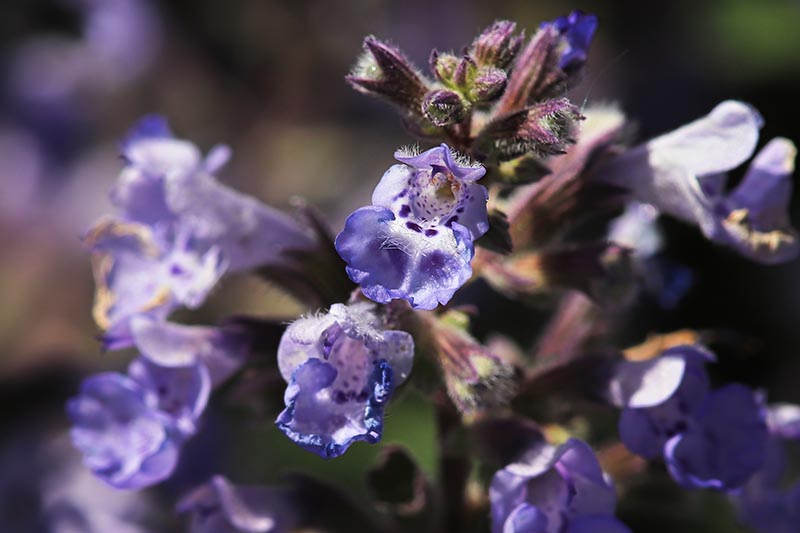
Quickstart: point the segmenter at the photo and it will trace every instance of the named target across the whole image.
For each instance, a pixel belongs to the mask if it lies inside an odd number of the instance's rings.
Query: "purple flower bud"
[[[507,79],[505,71],[497,68],[485,67],[478,70],[468,94],[471,101],[478,102],[488,102],[493,100],[501,95],[506,85]]]
[[[523,35],[513,36],[516,26],[514,22],[501,20],[494,23],[483,31],[472,44],[470,52],[479,65],[496,67],[502,69],[508,66],[516,55],[524,39]]]
[[[477,149],[494,159],[509,160],[530,153],[542,157],[563,153],[568,145],[574,143],[578,121],[583,119],[577,108],[566,99],[555,99],[546,101],[523,110],[496,118],[483,128],[476,142]]]
[[[68,402],[67,408],[74,425],[72,432],[73,444],[84,453],[84,464],[99,477],[114,487],[122,489],[138,489],[160,482],[171,474],[177,462],[180,438],[169,417],[157,409],[155,395],[135,380],[117,373],[104,373],[90,377],[82,383],[80,395]]]
[[[447,85],[455,87],[454,76],[457,69],[460,63],[460,59],[455,55],[447,53],[440,53],[436,50],[433,50],[430,57],[429,61],[431,68],[438,80]]]
[[[457,65],[452,77],[453,84],[457,87],[463,89],[469,87],[474,79],[477,72],[477,66],[474,60],[469,55],[464,55]]]
[[[465,111],[465,107],[461,97],[456,93],[450,90],[444,89],[440,89],[431,92],[427,95],[422,105],[422,110],[426,118],[436,126],[445,126],[459,122],[463,118]]]
[[[542,23],[540,28],[555,28],[561,36],[562,40],[560,52],[559,67],[565,71],[574,70],[583,65],[586,61],[589,47],[597,26],[597,16],[589,14],[585,14],[580,11],[574,11],[565,17],[560,17],[551,22]]]
[[[396,106],[402,111],[416,117],[420,115],[420,106],[425,95],[429,91],[427,81],[416,70],[407,58],[397,49],[369,35],[364,41],[364,52],[351,72],[345,79],[356,90],[365,94],[383,99]]]
[[[282,337],[278,351],[278,366],[288,385],[285,395],[286,408],[275,421],[278,428],[300,446],[325,458],[338,457],[355,441],[379,442],[382,435],[384,409],[394,389],[407,378],[412,366],[414,347],[413,338],[406,332],[385,329],[385,324],[375,313],[373,304],[357,303],[349,306],[334,304],[328,314],[300,319],[291,324]]]
[[[727,101],[720,104],[707,116],[610,159],[592,172],[591,179],[603,183],[627,188],[637,200],[651,204],[664,213],[697,225],[710,240],[731,247],[752,260],[770,264],[792,260],[800,251],[796,232],[791,226],[787,211],[796,149],[790,141],[780,138],[771,140],[754,159],[743,181],[729,195],[725,192],[726,172],[740,165],[749,158],[756,146],[762,121],[761,117],[751,106],[735,101]]]
[[[616,498],[613,487],[603,472],[591,448],[581,440],[571,439],[560,446],[556,447],[543,443],[534,446],[517,462],[508,465],[496,473],[492,480],[489,493],[492,509],[492,532],[499,533],[522,531],[535,533],[590,532],[629,533],[629,529],[613,517]]]
[[[391,167],[384,175],[374,191],[371,206],[360,208],[349,216],[342,231],[336,238],[336,249],[347,264],[347,273],[353,281],[361,285],[362,291],[369,299],[386,304],[393,299],[405,299],[418,309],[433,309],[440,303],[445,304],[472,275],[470,263],[474,252],[473,241],[488,231],[486,204],[489,195],[484,187],[474,183],[486,173],[483,167],[459,163],[445,144],[412,157],[399,152],[394,155],[402,164]]]
[[[433,339],[444,376],[448,394],[455,405],[462,413],[469,413],[479,410],[507,404],[516,391],[515,370],[513,366],[499,358],[460,327],[446,324],[440,320],[432,328]]]
[[[207,483],[197,488],[181,499],[177,506],[178,513],[191,513],[190,533],[234,533],[238,532],[251,533],[283,533],[292,530],[297,520],[295,516],[287,493],[279,488],[263,486],[236,486],[222,476],[216,475]]]

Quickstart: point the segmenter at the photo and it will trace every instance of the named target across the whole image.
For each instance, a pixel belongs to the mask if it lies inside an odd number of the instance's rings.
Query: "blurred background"
[[[231,185],[281,207],[297,194],[320,206],[336,230],[351,210],[366,203],[377,179],[392,162],[393,149],[412,141],[390,109],[352,91],[342,80],[359,53],[363,36],[372,34],[397,44],[425,71],[430,49],[459,50],[494,19],[509,18],[532,33],[539,23],[578,9],[596,13],[600,20],[584,82],[574,95],[575,102],[616,102],[637,125],[641,140],[673,128],[706,113],[723,98],[743,99],[757,107],[766,119],[762,143],[778,134],[800,142],[800,2],[793,0],[634,1],[594,2],[444,0],[391,2],[384,0],[228,0],[5,0],[0,8],[0,450],[0,531],[47,531],[40,516],[59,498],[89,498],[96,492],[125,511],[151,520],[155,531],[181,530],[181,523],[168,515],[179,494],[219,470],[238,483],[277,480],[287,467],[314,472],[359,494],[363,466],[374,459],[375,450],[359,444],[337,461],[325,462],[297,448],[274,429],[269,415],[253,416],[255,408],[211,407],[204,430],[190,444],[175,479],[140,496],[112,494],[81,469],[65,435],[69,425],[62,407],[88,372],[126,367],[130,354],[101,354],[90,312],[93,292],[89,260],[78,238],[93,220],[112,209],[106,196],[121,166],[116,144],[136,118],[154,112],[166,115],[177,135],[193,140],[205,151],[218,142],[231,145],[235,156],[220,175]],[[619,341],[633,345],[648,334],[687,327],[720,331],[718,377],[768,389],[770,401],[800,402],[800,261],[776,267],[760,266],[709,244],[695,229],[664,219],[666,253],[693,271],[694,283],[684,299],[672,310],[641,301]],[[703,531],[735,531],[724,501],[708,496],[684,495],[652,483],[627,492],[620,513],[635,531],[670,531],[689,525]],[[231,313],[290,318],[301,309],[281,291],[250,278],[227,279],[205,307],[187,319],[208,324]],[[385,440],[408,443],[423,468],[433,475],[436,469],[434,416],[421,399],[408,392],[392,410]],[[800,201],[793,199],[793,220],[800,221]],[[528,317],[515,316],[516,325],[528,328]]]

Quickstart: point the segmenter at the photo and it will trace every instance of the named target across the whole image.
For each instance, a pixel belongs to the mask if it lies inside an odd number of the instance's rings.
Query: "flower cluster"
[[[798,484],[783,488],[784,441],[799,438],[800,410],[791,406],[766,407],[760,393],[737,383],[712,387],[706,365],[715,360],[696,331],[674,332],[625,350],[614,344],[615,330],[642,291],[670,309],[692,288],[692,272],[666,258],[655,219],[662,213],[698,226],[706,237],[760,263],[788,262],[800,249],[787,213],[795,149],[788,139],[773,139],[757,153],[743,179],[729,191],[726,174],[753,156],[763,119],[750,105],[723,101],[706,117],[631,149],[624,144],[625,117],[613,107],[577,108],[564,94],[580,81],[598,21],[593,15],[575,12],[540,26],[528,40],[508,20],[493,23],[459,54],[432,51],[430,78],[414,67],[398,48],[367,36],[363,54],[346,80],[357,90],[391,103],[413,135],[439,146],[400,150],[373,190],[371,203],[350,214],[335,239],[319,215],[300,221],[224,185],[214,176],[231,155],[228,147],[214,147],[205,158],[194,144],[174,137],[163,119],[149,116],[136,125],[122,144],[124,167],[110,196],[119,213],[96,222],[83,239],[91,251],[97,289],[94,312],[106,351],[134,347],[140,352],[125,374],[108,371],[88,378],[67,407],[73,422],[72,439],[90,470],[115,488],[140,489],[167,479],[175,470],[185,441],[197,433],[212,392],[229,380],[239,401],[265,397],[270,383],[287,384],[272,427],[303,449],[329,460],[343,455],[355,442],[380,443],[390,402],[404,386],[433,406],[438,434],[438,488],[400,445],[384,446],[366,476],[371,505],[351,506],[333,490],[303,478],[294,489],[239,485],[218,474],[183,498],[177,510],[190,516],[192,531],[278,531],[308,527],[332,506],[354,521],[343,530],[467,531],[473,518],[498,533],[630,532],[615,514],[615,483],[626,488],[628,471],[621,455],[645,470],[645,461],[662,461],[680,487],[724,491],[739,509],[742,521],[775,532],[797,521]],[[306,311],[279,324],[241,316],[212,327],[172,323],[176,309],[200,307],[225,275],[253,271],[286,289]],[[530,307],[558,304],[541,332],[513,332],[486,311],[497,303],[492,288],[527,328]],[[585,234],[606,236],[598,241],[580,241]],[[568,231],[588,221],[591,231]],[[478,278],[474,291],[457,291]],[[268,325],[280,331],[280,338],[267,335]],[[596,454],[588,442],[602,443]]]

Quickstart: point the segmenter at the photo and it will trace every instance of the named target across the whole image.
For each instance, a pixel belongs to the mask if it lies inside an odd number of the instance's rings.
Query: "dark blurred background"
[[[177,135],[193,140],[204,150],[219,142],[231,145],[235,156],[221,175],[232,185],[280,207],[297,194],[320,206],[335,229],[352,209],[366,203],[377,179],[392,162],[392,150],[412,140],[389,109],[352,91],[343,81],[367,33],[395,42],[425,71],[430,49],[459,50],[493,20],[507,17],[532,34],[538,24],[577,9],[597,13],[600,22],[584,83],[573,96],[580,103],[616,102],[638,126],[639,139],[667,131],[708,112],[718,102],[729,97],[750,102],[765,115],[762,143],[778,134],[800,141],[800,1],[754,0],[569,2],[517,0],[349,1],[188,0],[168,2],[140,0],[5,0],[0,8],[0,436],[0,488],[17,496],[0,498],[0,516],[36,516],[59,481],[48,481],[49,492],[29,485],[50,460],[62,465],[76,461],[63,436],[68,426],[62,403],[76,391],[81,377],[95,370],[125,368],[129,354],[100,354],[90,313],[93,287],[87,254],[81,249],[79,236],[95,218],[111,211],[106,195],[120,167],[116,143],[136,119],[152,111],[166,115]],[[707,242],[696,229],[663,219],[667,254],[694,272],[694,285],[674,310],[642,302],[618,340],[632,345],[651,333],[689,327],[719,332],[717,377],[768,389],[770,400],[800,402],[800,261],[776,267],[759,266]],[[315,472],[361,492],[360,474],[375,452],[365,445],[355,446],[343,459],[325,463],[289,443],[266,421],[212,411],[204,431],[189,448],[176,480],[147,494],[149,504],[168,508],[180,492],[211,474],[204,452],[214,450],[217,465],[236,481],[261,482],[279,478],[283,465]],[[690,523],[703,531],[732,531],[724,502],[703,497],[640,505],[634,493],[621,514],[637,531],[670,531]],[[228,279],[194,319],[210,322],[232,313],[288,317],[301,309],[277,289],[249,279]],[[400,399],[388,422],[386,439],[407,442],[427,472],[435,472],[433,414],[411,392]],[[794,198],[793,220],[799,221],[800,202]],[[524,315],[510,319],[524,325]]]

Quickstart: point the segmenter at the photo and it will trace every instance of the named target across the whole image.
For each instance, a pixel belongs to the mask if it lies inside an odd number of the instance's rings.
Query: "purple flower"
[[[562,48],[559,63],[559,67],[564,70],[571,70],[579,67],[586,62],[589,47],[598,24],[597,16],[589,14],[585,14],[577,10],[564,17],[560,17],[551,22],[542,23],[539,28],[546,28],[551,27],[558,31],[562,38]]]
[[[384,409],[394,389],[406,379],[411,370],[414,346],[412,337],[406,332],[385,329],[372,304],[358,303],[347,306],[335,303],[328,314],[298,319],[289,326],[282,337],[278,351],[278,363],[283,378],[289,383],[285,395],[286,408],[278,417],[276,424],[288,437],[304,448],[326,458],[340,456],[354,442],[361,440],[374,443],[381,439]]]
[[[620,416],[619,430],[622,441],[629,450],[649,460],[663,456],[672,477],[683,486],[693,488],[735,489],[745,483],[763,464],[767,431],[762,410],[753,391],[739,384],[732,384],[714,391],[709,391],[709,380],[703,365],[714,356],[696,346],[679,346],[666,351],[658,359],[659,366],[664,366],[664,361],[677,358],[685,358],[685,366],[678,386],[674,388],[676,372],[665,372],[652,374],[663,379],[645,379],[635,386],[628,383],[628,391],[624,396],[631,398]]]
[[[621,414],[619,425],[620,436],[627,449],[647,459],[653,459],[662,455],[664,447],[669,439],[686,429],[695,410],[702,402],[709,389],[709,382],[704,364],[714,356],[700,347],[687,345],[669,349],[650,364],[657,363],[657,368],[672,368],[683,372],[663,374],[671,379],[647,380],[632,380],[633,373],[631,363],[623,367],[624,372],[618,377],[619,389],[627,391],[623,396],[626,401],[614,402],[625,406]],[[676,388],[674,378],[676,374],[680,379]]]
[[[386,172],[374,191],[371,206],[360,208],[349,216],[342,231],[336,238],[336,249],[347,264],[346,270],[350,278],[361,285],[362,291],[369,299],[385,304],[393,299],[406,299],[417,309],[433,309],[439,304],[446,304],[457,290],[471,277],[472,271],[470,264],[474,251],[473,241],[488,231],[487,190],[475,182],[486,173],[483,167],[465,165],[457,161],[449,148],[445,144],[414,157],[398,151],[394,156],[403,164],[395,165]]]
[[[286,266],[290,260],[286,254],[289,250],[309,250],[315,245],[315,238],[292,218],[218,182],[211,174],[224,165],[230,155],[228,147],[216,147],[204,160],[194,144],[173,137],[164,120],[159,117],[147,117],[137,124],[121,146],[126,164],[112,193],[112,201],[120,209],[120,219],[100,220],[87,234],[86,241],[93,252],[97,290],[94,318],[106,331],[106,347],[119,348],[131,345],[129,320],[142,315],[162,320],[179,307],[198,307],[223,273],[242,271],[265,265]]]
[[[765,263],[780,263],[794,258],[800,249],[795,231],[791,226],[787,212],[796,149],[788,139],[778,138],[768,143],[754,159],[743,181],[731,193],[726,193],[726,173],[746,161],[752,154],[756,146],[762,121],[761,116],[751,106],[735,101],[727,101],[720,104],[707,116],[610,159],[592,172],[592,179],[629,189],[637,200],[651,204],[661,211],[698,226],[707,237],[716,243],[729,246],[748,258]]]
[[[543,443],[530,449],[520,461],[511,464],[496,473],[492,480],[489,495],[491,501],[492,529],[493,533],[556,533],[565,531],[570,533],[589,532],[625,533],[631,531],[613,517],[616,499],[613,487],[603,472],[591,448],[585,443],[576,439],[571,439],[557,448]]]
[[[790,470],[786,442],[800,440],[800,406],[788,404],[775,404],[766,409],[767,424],[770,435],[765,452],[765,462],[760,471],[753,475],[741,490],[732,494],[731,498],[738,510],[741,522],[761,533],[795,533],[800,522],[800,480],[795,479],[786,485],[785,474]]]
[[[224,477],[216,475],[207,483],[195,489],[178,503],[177,510],[181,513],[191,513],[190,533],[280,533],[290,531],[296,523],[286,494],[277,488],[257,486],[238,486],[231,483]]]
[[[691,488],[711,488],[726,490],[741,487],[764,464],[766,443],[768,434],[761,407],[752,390],[739,384],[731,384],[708,394],[697,408],[686,430],[672,437],[665,446],[664,451],[666,463],[672,477],[683,486]]]
[[[134,379],[117,373],[102,373],[90,377],[82,384],[79,396],[70,400],[67,408],[74,425],[72,431],[73,444],[84,454],[84,464],[99,477],[114,487],[122,489],[137,489],[157,483],[167,478],[176,466],[181,438],[168,415],[158,410],[156,395]]]

